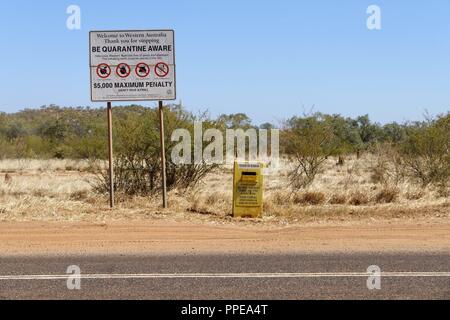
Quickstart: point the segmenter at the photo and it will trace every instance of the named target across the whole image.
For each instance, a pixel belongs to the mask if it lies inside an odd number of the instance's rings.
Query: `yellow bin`
[[[249,217],[256,218],[261,216],[263,211],[263,197],[264,179],[263,174],[264,164],[257,162],[241,162],[235,161],[234,166],[233,193],[233,217]]]

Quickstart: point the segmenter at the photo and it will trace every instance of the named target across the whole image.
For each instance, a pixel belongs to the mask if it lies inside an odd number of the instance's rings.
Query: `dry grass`
[[[389,186],[384,186],[381,190],[376,193],[374,200],[377,203],[392,203],[397,201],[400,192],[398,188],[397,187]]]
[[[305,191],[305,192],[293,194],[293,197],[292,201],[294,204],[307,205],[320,205],[324,203],[326,199],[325,193],[318,191]]]
[[[332,194],[328,202],[329,204],[334,205],[342,205],[347,203],[347,195],[342,193],[334,193],[336,194]]]
[[[353,190],[350,195],[349,204],[355,206],[359,206],[368,204],[370,200],[368,193],[363,191],[357,190]]]
[[[8,173],[41,172],[70,171],[90,171],[96,167],[104,167],[106,163],[83,160],[68,160],[70,159],[62,160],[55,159],[47,160],[25,159],[10,159],[6,160],[0,160],[0,173]]]
[[[407,200],[411,200],[413,201],[422,199],[425,195],[426,193],[425,191],[421,189],[412,188],[408,190],[407,190],[405,194],[404,195]]]
[[[208,176],[206,180],[194,189],[186,191],[175,190],[169,193],[170,210],[162,210],[160,197],[130,197],[117,194],[117,207],[113,210],[109,209],[107,196],[95,194],[91,189],[95,176],[92,172],[92,163],[67,160],[5,160],[0,162],[0,221],[96,221],[158,219],[197,220],[218,223],[240,223],[230,218],[232,199],[231,193],[232,177],[230,168],[224,168]],[[288,164],[284,164],[279,172],[270,172],[266,177],[265,192],[264,217],[256,222],[285,223],[308,222],[321,223],[325,221],[346,221],[382,219],[398,219],[424,217],[450,218],[449,204],[450,200],[447,193],[429,188],[423,189],[405,182],[397,186],[375,183],[371,178],[372,173],[369,168],[371,159],[366,157],[359,160],[347,158],[344,166],[335,166],[336,160],[330,158],[324,170],[306,190],[291,190],[287,188],[287,174]],[[10,177],[9,182],[4,179],[6,172]]]

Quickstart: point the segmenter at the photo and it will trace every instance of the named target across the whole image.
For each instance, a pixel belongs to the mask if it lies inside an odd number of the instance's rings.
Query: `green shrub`
[[[420,182],[423,187],[431,184],[437,186],[444,186],[448,184],[450,180],[450,113],[449,115],[441,117],[434,121],[430,121],[426,123],[409,129],[407,133],[407,138],[405,142],[401,144],[400,149],[403,157],[403,161],[408,174],[413,179]]]
[[[115,150],[114,173],[115,190],[130,195],[147,195],[161,191],[161,171],[159,127],[159,116],[156,109],[143,109],[136,113],[120,114],[115,121]],[[170,108],[165,108],[165,121],[166,133],[165,137],[166,157],[167,189],[181,188],[183,189],[195,186],[210,172],[217,166],[204,163],[198,164],[186,164],[178,165],[173,163],[171,159],[171,151],[175,143],[171,141],[169,133],[176,129],[181,128],[193,131],[194,117],[178,107]],[[107,172],[101,172],[96,189],[101,192],[107,192],[109,188],[109,177]]]
[[[338,150],[339,144],[331,126],[323,121],[319,115],[315,115],[303,118],[293,117],[287,122],[282,134],[282,145],[293,166],[288,175],[291,186],[296,189],[308,187],[314,180],[316,176],[321,170],[326,160]]]

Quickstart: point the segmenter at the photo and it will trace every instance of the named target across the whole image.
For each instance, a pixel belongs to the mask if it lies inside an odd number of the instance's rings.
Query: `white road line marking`
[[[213,278],[340,278],[363,277],[375,276],[371,273],[347,273],[342,273],[208,273],[152,274],[83,274],[78,277],[82,279],[178,279]],[[0,275],[0,281],[25,280],[55,280],[72,278],[77,278],[77,276],[64,274],[66,275]],[[380,276],[383,277],[410,277],[414,278],[421,277],[450,277],[450,272],[382,272]]]

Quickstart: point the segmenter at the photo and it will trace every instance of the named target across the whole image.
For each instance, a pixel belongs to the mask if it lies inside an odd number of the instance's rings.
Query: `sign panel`
[[[236,162],[234,166],[233,207],[233,217],[251,217],[255,218],[261,216],[263,209],[263,187],[264,181],[263,172],[264,166],[262,163]]]
[[[134,101],[157,100],[176,100],[175,50],[173,30],[143,30],[139,31],[90,31],[90,63],[91,85],[91,98],[92,102],[109,101]]]

